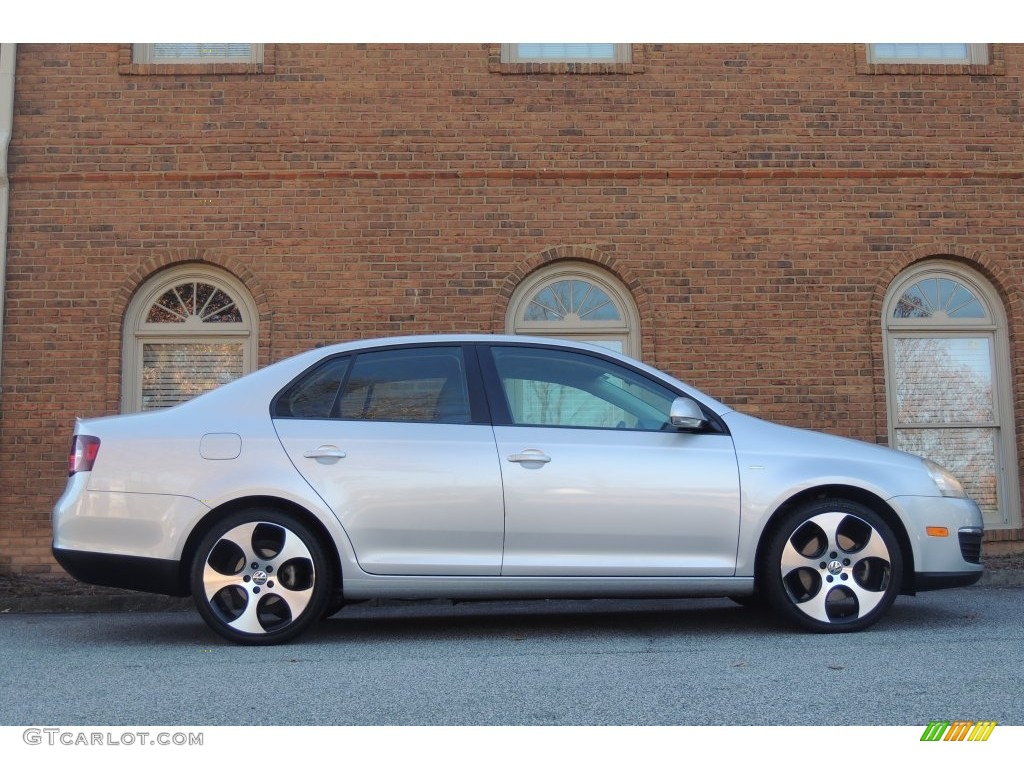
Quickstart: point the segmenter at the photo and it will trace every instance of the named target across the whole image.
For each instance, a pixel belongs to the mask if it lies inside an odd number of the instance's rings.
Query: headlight
[[[937,464],[927,459],[923,459],[924,464],[941,495],[946,497],[961,498],[966,498],[966,493],[960,482],[949,472]]]

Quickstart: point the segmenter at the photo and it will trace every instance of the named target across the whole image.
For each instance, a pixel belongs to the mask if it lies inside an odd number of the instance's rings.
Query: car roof
[[[477,343],[481,344],[538,345],[584,351],[599,354],[619,361],[661,379],[666,379],[677,387],[710,407],[721,416],[733,409],[668,373],[629,356],[593,343],[551,337],[520,335],[477,333],[446,334],[424,334],[360,339],[322,346],[289,359],[321,359],[325,356],[375,348],[447,343],[456,344]]]

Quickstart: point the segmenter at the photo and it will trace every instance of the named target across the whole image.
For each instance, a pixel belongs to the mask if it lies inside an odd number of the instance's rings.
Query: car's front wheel
[[[317,537],[299,520],[273,509],[249,509],[233,513],[218,522],[200,541],[192,563],[191,582],[193,597],[200,615],[215,632],[234,642],[250,645],[266,645],[286,642],[295,638],[323,615],[330,597],[332,576],[327,558]]]
[[[811,631],[827,633],[857,631],[872,625],[888,610],[900,590],[902,571],[902,554],[897,540],[890,527],[880,515],[862,504],[842,499],[815,500],[788,513],[773,530],[763,549],[757,575],[758,587],[776,611],[798,625]]]

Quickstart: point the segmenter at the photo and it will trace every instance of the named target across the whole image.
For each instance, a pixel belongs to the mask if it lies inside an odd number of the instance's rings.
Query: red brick
[[[1024,313],[1020,282],[1024,143],[1019,112],[1024,45],[995,46],[988,68],[939,73],[928,67],[870,68],[858,45],[634,45],[634,64],[612,67],[502,66],[495,45],[274,45],[262,70],[190,67],[160,76],[131,62],[129,45],[18,45],[14,134],[10,148],[11,190],[0,424],[0,571],[50,567],[45,548],[49,509],[63,488],[68,437],[75,417],[118,412],[122,321],[132,293],[161,267],[198,260],[229,270],[249,288],[259,309],[261,366],[324,341],[420,331],[504,331],[504,312],[515,286],[534,269],[560,259],[582,259],[607,268],[628,285],[640,310],[643,357],[746,411],[784,422],[882,442],[887,435],[880,310],[885,290],[901,271],[923,257],[947,255],[972,265],[992,282],[1007,304],[1013,361],[1024,361]],[[1024,415],[1024,367],[1014,367],[1019,453]]]

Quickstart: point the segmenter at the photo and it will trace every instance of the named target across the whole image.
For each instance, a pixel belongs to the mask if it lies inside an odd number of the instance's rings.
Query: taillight
[[[100,439],[96,437],[87,435],[75,435],[69,455],[69,476],[81,471],[91,471],[97,456],[100,445]]]

